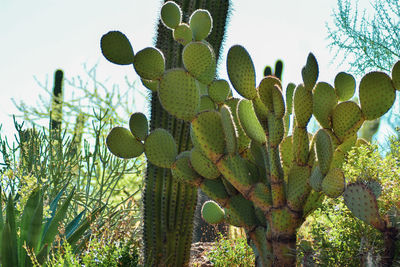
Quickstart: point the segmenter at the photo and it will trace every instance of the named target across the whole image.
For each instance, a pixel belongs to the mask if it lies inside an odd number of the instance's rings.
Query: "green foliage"
[[[224,238],[220,233],[220,236],[215,244],[215,247],[207,255],[213,266],[218,267],[223,267],[228,265],[234,267],[247,267],[254,266],[255,259],[250,246],[249,247],[245,238],[229,239]]]

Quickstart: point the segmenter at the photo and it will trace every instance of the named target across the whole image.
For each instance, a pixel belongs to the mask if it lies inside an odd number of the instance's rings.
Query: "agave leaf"
[[[40,239],[41,229],[42,231],[43,211],[43,197],[40,193],[39,202],[35,210],[32,218],[30,224],[27,241],[26,243],[28,248],[32,250],[36,253],[38,251],[38,247]]]
[[[85,210],[80,213],[70,222],[68,224],[65,229],[66,236],[67,240],[71,234],[78,228],[81,218],[83,217],[86,212],[86,210]]]
[[[2,261],[2,266],[5,267],[13,267],[18,266],[18,260],[16,250],[16,243],[13,243],[14,237],[13,239],[11,228],[9,222],[6,222],[2,233],[1,255]]]

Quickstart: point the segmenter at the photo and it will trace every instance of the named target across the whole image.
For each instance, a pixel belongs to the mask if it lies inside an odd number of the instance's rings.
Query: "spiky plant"
[[[231,47],[227,56],[227,69],[230,82],[234,88],[244,99],[233,98],[228,81],[215,79],[216,57],[211,44],[204,40],[210,32],[211,15],[203,10],[195,10],[191,16],[189,29],[193,31],[193,40],[185,40],[182,54],[183,66],[166,70],[163,52],[153,48],[147,48],[134,55],[129,43],[121,33],[113,32],[103,37],[103,54],[111,60],[133,63],[136,71],[144,79],[151,80],[162,107],[175,117],[190,123],[190,131],[193,148],[183,148],[167,130],[160,128],[154,129],[148,134],[146,120],[130,119],[129,130],[120,126],[112,129],[107,138],[108,147],[113,154],[126,158],[136,157],[144,151],[149,162],[161,168],[162,172],[171,172],[176,181],[182,181],[193,187],[198,187],[217,203],[213,205],[208,202],[203,210],[203,217],[213,223],[224,221],[244,228],[252,242],[258,266],[294,266],[296,262],[295,250],[297,230],[311,212],[319,206],[325,196],[334,198],[340,196],[346,188],[344,176],[341,166],[350,148],[365,141],[357,138],[357,131],[365,121],[379,118],[389,110],[395,100],[396,80],[400,80],[396,64],[391,78],[383,72],[372,72],[365,75],[359,86],[359,98],[361,106],[349,100],[354,94],[356,85],[355,80],[350,74],[340,73],[335,77],[335,87],[323,81],[317,83],[319,69],[314,55],[310,53],[302,70],[303,83],[296,86],[289,85],[283,98],[283,88],[280,80],[272,76],[265,76],[257,87],[254,66],[246,49],[239,45]],[[322,127],[313,135],[307,131],[307,125],[313,115]],[[169,24],[170,18],[181,12],[171,12],[164,15],[162,10],[163,21],[171,28],[178,23]],[[154,209],[152,214],[145,214],[145,220],[161,221]],[[163,198],[169,195],[158,194],[164,186],[159,185],[159,190],[153,190],[153,197]],[[284,118],[294,111],[294,122],[291,127]],[[173,218],[177,218],[177,211],[167,214]],[[177,190],[178,200],[182,200],[184,195]],[[173,124],[172,129],[184,130]],[[178,226],[185,222],[175,221]],[[164,239],[164,244],[168,244],[168,239]]]

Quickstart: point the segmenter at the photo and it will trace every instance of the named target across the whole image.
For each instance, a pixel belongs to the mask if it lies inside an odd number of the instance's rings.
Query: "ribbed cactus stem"
[[[50,115],[50,130],[53,131],[60,131],[61,129],[62,118],[63,92],[63,71],[61,70],[56,70],[55,74],[54,75],[54,82],[52,99]]]

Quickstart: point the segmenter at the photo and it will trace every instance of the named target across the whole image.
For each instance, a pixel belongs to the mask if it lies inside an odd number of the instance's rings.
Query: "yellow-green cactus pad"
[[[313,111],[313,96],[311,91],[306,89],[302,84],[301,84],[296,87],[296,88],[294,92],[293,103],[294,107],[294,111],[297,124],[298,127],[302,127],[302,128],[306,127],[312,115]]]
[[[293,160],[292,138],[292,137],[293,136],[288,136],[284,138],[283,139],[279,147],[280,156],[283,169],[285,170],[289,170],[291,168]]]
[[[190,152],[190,163],[194,170],[203,177],[209,179],[215,179],[219,177],[220,173],[215,165],[201,152],[200,148],[196,147],[194,147]]]
[[[334,88],[329,84],[324,82],[318,82],[315,87],[313,91],[313,113],[315,117],[319,123],[323,128],[331,128],[332,126],[331,121],[331,117],[333,110],[336,105],[338,101],[335,92]]]
[[[227,59],[227,69],[228,75],[232,85],[239,94],[246,98],[250,100],[254,99],[257,95],[257,92],[255,88],[255,71],[253,62],[250,56],[245,48],[239,45],[235,45],[230,48],[228,52]]]
[[[263,78],[258,87],[258,91],[261,101],[262,101],[269,111],[274,112],[273,93],[276,89],[275,86],[278,86],[278,88],[281,88],[281,83],[279,79],[273,76],[268,76]]]
[[[258,183],[254,186],[254,190],[251,193],[249,197],[256,207],[259,207],[261,210],[265,211],[269,210],[272,204],[271,190],[270,190],[268,186],[262,183]]]
[[[254,109],[258,119],[262,123],[266,121],[269,111],[268,109],[261,100],[258,94],[257,97],[252,100],[253,106]]]
[[[309,184],[309,180],[311,169],[307,166],[299,166],[294,164],[290,170],[288,175],[287,196],[287,201],[290,208],[297,211],[302,209],[302,207],[311,188]]]
[[[231,91],[228,82],[225,80],[221,79],[219,80],[215,80],[209,85],[208,90],[208,94],[211,98],[216,104],[221,104],[228,98],[230,91]]]
[[[229,154],[232,154],[237,152],[237,142],[238,136],[235,124],[234,123],[233,117],[229,107],[227,105],[223,105],[220,109],[221,116],[222,122],[226,143],[226,149]]]
[[[153,92],[157,92],[159,85],[160,81],[156,80],[149,80],[141,79],[141,81],[143,85],[144,86],[148,89],[152,91]]]
[[[324,177],[324,176],[321,171],[319,165],[317,164],[313,169],[311,173],[310,180],[310,185],[314,191],[319,192],[322,190],[322,184]]]
[[[225,138],[221,118],[221,114],[216,111],[204,111],[206,112],[199,113],[193,120],[191,125],[193,133],[201,149],[207,157],[213,162],[218,161],[225,152]]]
[[[145,141],[145,153],[148,160],[153,164],[159,167],[166,168],[170,168],[174,162],[177,156],[177,149],[176,144],[173,137],[166,129],[158,128],[151,132],[147,137]]]
[[[293,157],[296,162],[302,165],[306,164],[308,162],[309,152],[309,137],[306,129],[305,128],[301,128],[295,127],[293,134],[292,140],[293,144]]]
[[[232,114],[238,135],[237,145],[238,147],[238,153],[241,153],[245,151],[248,147],[250,143],[250,139],[245,133],[241,125],[240,125],[238,116],[237,112],[237,108],[239,101],[239,99],[235,98],[231,98],[227,100],[226,99],[225,104],[229,107]]]
[[[331,169],[337,168],[341,168],[346,158],[346,153],[340,150],[341,149],[336,149],[333,154],[333,158],[331,164]]]
[[[202,9],[198,9],[194,11],[190,17],[189,22],[190,27],[193,33],[193,39],[197,41],[199,41],[205,39],[210,33],[212,29],[212,25],[213,23],[212,18],[209,12],[209,11]]]
[[[218,169],[225,178],[239,191],[243,193],[248,191],[253,181],[246,163],[245,160],[236,154],[237,155],[228,155],[218,162],[217,165]]]
[[[198,87],[196,86],[195,79],[187,72],[183,69],[172,69],[165,72],[160,82],[158,93],[159,98],[162,106],[172,115],[180,119],[188,121],[192,120],[193,118],[199,110],[200,104],[200,93]]]
[[[394,86],[396,90],[400,90],[400,61],[397,61],[394,65],[392,69],[391,76],[393,83]]]
[[[354,134],[350,136],[343,140],[342,144],[338,145],[336,149],[341,151],[345,153],[346,154],[355,146],[357,139],[357,133],[354,133]]]
[[[332,127],[335,134],[340,140],[344,140],[345,138],[350,136],[357,132],[361,126],[364,120],[364,118],[360,108],[355,102],[350,101],[346,101],[338,104],[334,109],[332,115]]]
[[[342,101],[346,101],[352,98],[354,94],[356,85],[355,78],[350,74],[348,74],[344,72],[341,72],[336,75],[334,82],[335,90],[335,92],[338,98],[338,100]]]
[[[238,111],[238,114],[240,123],[243,129],[249,138],[261,144],[265,143],[266,141],[266,136],[264,130],[256,116],[253,106],[251,101],[244,99],[243,99],[239,101],[237,113]]]
[[[303,67],[302,72],[302,76],[305,88],[310,91],[314,89],[313,88],[318,78],[319,72],[318,64],[316,59],[314,55],[311,53],[308,54],[306,65]]]
[[[186,45],[192,41],[192,38],[193,34],[191,29],[188,24],[184,23],[180,23],[173,31],[173,36],[174,40],[181,44],[185,46]]]
[[[255,225],[257,221],[256,215],[255,215],[253,203],[251,201],[247,200],[242,196],[240,194],[235,196],[234,196],[230,199],[228,207],[230,212],[229,212],[231,216],[232,216],[243,225],[249,226],[250,227]]]
[[[363,138],[358,138],[356,141],[356,142],[355,146],[359,147],[363,145],[369,145],[369,142]]]
[[[188,72],[201,82],[207,85],[211,83],[215,77],[216,65],[216,61],[214,52],[210,45],[205,42],[198,41],[196,42],[191,42],[185,46],[182,53],[182,57],[183,63]]]
[[[178,155],[174,163],[172,164],[171,169],[172,176],[176,179],[189,183],[193,185],[197,185],[201,183],[202,179],[195,171],[191,168],[189,159],[190,155],[190,152],[186,151],[184,151]]]
[[[201,213],[203,220],[210,224],[216,224],[220,223],[224,221],[225,213],[223,209],[215,202],[211,200],[212,201],[207,201],[203,204],[202,208]]]
[[[175,2],[171,1],[168,1],[162,6],[161,11],[161,20],[166,27],[170,29],[174,29],[181,23],[182,19],[182,12],[180,8]]]
[[[293,97],[294,91],[296,87],[297,86],[293,83],[289,83],[286,88],[285,93],[286,106],[286,110],[288,114],[292,114],[293,104]]]
[[[128,129],[121,127],[114,127],[107,136],[106,141],[107,146],[111,153],[118,157],[127,159],[137,157],[141,155],[144,151],[144,147],[142,143],[136,139]]]
[[[200,108],[199,112],[209,110],[215,110],[215,104],[212,99],[208,96],[206,95],[202,95],[200,99]]]
[[[142,50],[135,54],[134,61],[134,66],[135,70],[139,76],[143,79],[149,80],[153,80],[160,79],[163,74],[165,70],[165,61],[164,57],[162,53],[158,48],[149,47]]]
[[[128,65],[134,63],[134,53],[131,45],[127,37],[122,33],[118,31],[111,31],[101,37],[101,50],[105,58],[111,62],[115,64],[124,65]]]
[[[380,117],[386,113],[392,106],[394,102],[396,94],[393,85],[392,81],[388,75],[382,72],[370,72],[364,76],[361,80],[359,88],[359,97],[361,108],[366,120],[372,120]]]
[[[207,196],[216,201],[222,204],[227,202],[229,198],[228,192],[226,190],[224,184],[221,179],[214,179],[212,180],[206,179],[201,183],[200,188]]]
[[[278,118],[275,116],[271,114],[272,115],[268,117],[268,129],[269,133],[268,137],[268,141],[271,147],[276,147],[279,145],[283,138],[284,132],[284,127],[282,118]]]
[[[201,82],[196,79],[196,85],[198,88],[201,96],[206,95],[208,95],[208,86],[205,84]]]
[[[265,146],[259,144],[259,143],[252,141],[250,145],[250,149],[251,161],[252,161],[259,167],[263,169],[267,168],[266,167],[266,162],[268,159],[268,157],[265,152]]]
[[[275,85],[272,92],[273,107],[273,111],[276,118],[278,119],[282,119],[285,114],[285,106],[283,96],[281,90],[281,88],[277,85]]]
[[[342,194],[345,188],[345,180],[344,175],[342,170],[338,168],[334,168],[329,171],[325,177],[322,182],[322,191],[328,196],[332,198],[336,198]]]
[[[380,230],[383,231],[385,227],[385,224],[379,213],[377,201],[373,192],[365,185],[361,183],[355,183],[348,185],[343,195],[344,199],[346,205],[353,214],[356,217],[370,225],[371,225]]]
[[[333,150],[333,145],[329,134],[328,134],[326,130],[321,129],[316,133],[315,138],[315,147],[316,153],[320,168],[321,174],[326,175],[329,170],[332,161],[334,149]]]
[[[306,218],[307,218],[309,214],[310,214],[314,211],[321,206],[325,198],[325,195],[320,192],[317,192],[313,190],[312,189],[304,205],[303,210],[303,217]]]
[[[129,123],[129,127],[132,134],[136,137],[142,141],[144,141],[148,134],[148,122],[146,117],[143,113],[137,112],[139,113],[133,113],[130,118]]]

